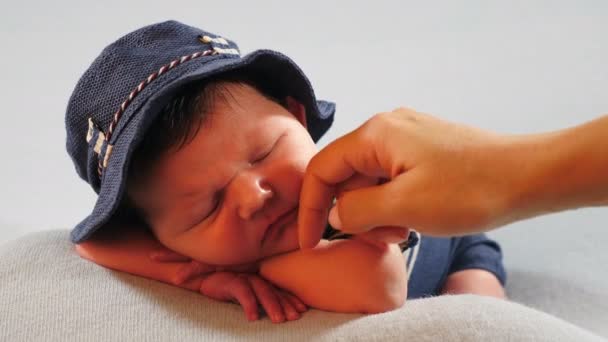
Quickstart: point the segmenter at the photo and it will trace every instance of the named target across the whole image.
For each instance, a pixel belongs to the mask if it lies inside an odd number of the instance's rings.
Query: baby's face
[[[305,127],[304,107],[290,99],[287,109],[266,98],[252,87],[236,84],[227,84],[231,95],[217,101],[193,140],[182,148],[165,153],[149,172],[149,177],[133,199],[148,213],[148,220],[156,236],[165,246],[199,261],[219,265],[247,263],[269,256],[293,250],[298,247],[297,230],[297,211],[303,173],[316,148]]]

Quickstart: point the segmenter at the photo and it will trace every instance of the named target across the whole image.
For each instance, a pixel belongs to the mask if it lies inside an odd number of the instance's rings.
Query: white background
[[[129,31],[154,22],[176,19],[235,40],[245,53],[261,48],[276,49],[292,57],[309,76],[319,97],[337,102],[338,110],[334,128],[322,141],[322,145],[356,127],[372,114],[405,105],[449,119],[507,133],[525,133],[556,129],[583,122],[608,112],[608,1],[462,1],[458,2],[404,1],[163,1],[3,1],[0,16],[0,225],[0,243],[31,231],[57,228],[70,229],[89,213],[95,201],[95,194],[76,174],[65,149],[64,115],[67,101],[77,80],[103,47]],[[550,225],[573,226],[593,226],[605,230],[608,214],[606,209],[585,209],[514,224],[510,229],[550,229]]]

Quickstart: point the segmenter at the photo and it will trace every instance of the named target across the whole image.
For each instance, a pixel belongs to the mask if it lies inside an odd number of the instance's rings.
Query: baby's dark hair
[[[208,116],[208,112],[213,109],[217,99],[226,100],[232,96],[225,85],[229,83],[248,85],[254,88],[267,98],[285,107],[285,95],[267,86],[252,73],[230,72],[203,81],[190,83],[179,89],[167,104],[162,108],[157,117],[147,130],[145,136],[132,155],[127,178],[127,191],[120,206],[121,216],[130,219],[145,220],[145,213],[135,204],[130,195],[128,189],[136,184],[139,179],[146,176],[148,169],[165,153],[171,149],[179,149],[193,140]]]
[[[191,83],[181,88],[161,110],[157,118],[148,129],[142,141],[133,156],[128,178],[134,177],[163,153],[172,148],[181,148],[193,139],[206,119],[208,113],[213,107],[218,98],[226,99],[232,96],[223,84],[228,83],[233,83],[251,86],[259,91],[266,97],[282,105],[283,101],[276,98],[263,87],[259,85],[247,74],[232,73],[199,82]]]

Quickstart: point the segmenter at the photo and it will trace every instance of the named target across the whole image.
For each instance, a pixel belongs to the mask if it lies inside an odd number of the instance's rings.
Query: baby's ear
[[[307,128],[306,117],[306,111],[305,106],[298,101],[294,98],[290,96],[286,96],[286,103],[288,111],[291,112],[304,127]]]

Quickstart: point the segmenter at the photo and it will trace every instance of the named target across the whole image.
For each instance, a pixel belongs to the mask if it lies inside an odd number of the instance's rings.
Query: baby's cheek
[[[297,205],[302,185],[305,169],[305,165],[295,165],[287,163],[281,168],[280,172],[276,172],[274,183],[278,186],[277,190],[282,198],[283,201]]]
[[[288,229],[286,232],[285,241],[286,239],[285,245],[287,249],[286,251],[291,251],[299,249],[299,248],[298,225],[296,220]]]
[[[259,260],[261,257],[259,248],[259,244],[255,239],[244,232],[240,233],[233,231],[227,230],[216,236],[211,235],[199,240],[201,242],[193,247],[196,253],[200,256],[202,261],[218,265],[231,265],[248,263]]]
[[[265,257],[271,256],[293,251],[299,249],[298,228],[297,221],[294,221],[290,226],[286,228],[281,237],[274,246],[272,246],[271,250],[264,251]]]

